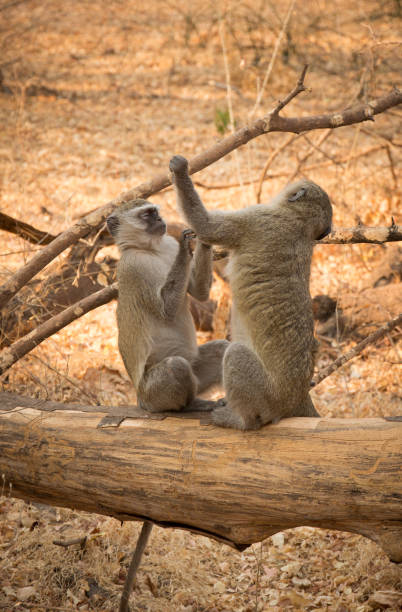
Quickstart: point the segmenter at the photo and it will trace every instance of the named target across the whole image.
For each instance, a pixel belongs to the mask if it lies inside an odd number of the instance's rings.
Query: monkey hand
[[[178,155],[176,155],[171,158],[169,165],[169,168],[173,175],[178,174],[188,174],[188,162],[185,157]]]
[[[180,245],[192,256],[191,243],[196,237],[196,234],[190,229],[185,229],[184,231],[183,229],[180,239]]]

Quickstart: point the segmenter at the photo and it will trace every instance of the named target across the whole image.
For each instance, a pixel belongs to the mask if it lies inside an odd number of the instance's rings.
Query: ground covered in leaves
[[[72,224],[77,218],[167,168],[172,153],[191,156],[204,150],[231,130],[265,114],[292,89],[305,62],[311,65],[306,80],[309,91],[297,97],[283,114],[297,116],[336,111],[390,92],[401,74],[401,10],[399,1],[290,3],[290,17],[287,22],[287,6],[256,1],[179,3],[151,0],[142,8],[134,1],[64,3],[59,0],[3,2],[0,7],[0,149],[1,211],[55,235]],[[367,611],[401,608],[402,574],[376,545],[358,536],[303,527],[276,535],[240,554],[219,543],[183,531],[154,528],[132,599],[131,610],[205,612],[300,610]],[[389,225],[392,217],[401,225],[400,190],[401,108],[394,108],[371,122],[331,131],[311,132],[305,135],[271,134],[258,138],[195,176],[207,207],[238,208],[256,202],[261,175],[269,159],[260,199],[264,201],[295,177],[307,176],[323,186],[334,202],[334,226]],[[116,610],[139,525],[88,514],[34,505],[12,499],[4,489],[0,498],[0,610]],[[135,402],[135,396],[118,354],[113,302],[85,316],[46,341],[1,378],[2,390],[62,401],[110,404]],[[327,378],[312,393],[322,416],[361,417],[401,413],[400,356],[397,331]],[[321,245],[314,252],[311,294],[356,295],[370,285],[371,273],[389,247]],[[1,231],[0,279],[2,283],[39,248]],[[199,333],[199,342],[226,336],[230,294],[226,283],[216,275],[212,295],[217,303],[213,333]],[[317,368],[325,366],[355,342],[354,336],[340,333],[322,340]],[[153,196],[169,220],[177,220],[172,189]],[[66,547],[53,543],[76,538],[82,542]]]

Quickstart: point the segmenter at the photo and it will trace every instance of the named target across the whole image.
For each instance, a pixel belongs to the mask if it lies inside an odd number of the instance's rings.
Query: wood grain
[[[3,476],[3,494],[112,516],[124,520],[151,520],[163,526],[180,527],[219,539],[240,549],[285,529],[304,525],[349,531],[364,535],[379,543],[393,560],[402,562],[402,420],[380,418],[356,419],[292,418],[254,432],[243,432],[215,427],[209,424],[207,415],[190,415],[186,418],[160,415],[153,418],[134,407],[116,407],[74,406],[29,399],[3,393],[0,397],[0,472]],[[108,413],[118,418],[109,420],[113,427],[97,427]]]

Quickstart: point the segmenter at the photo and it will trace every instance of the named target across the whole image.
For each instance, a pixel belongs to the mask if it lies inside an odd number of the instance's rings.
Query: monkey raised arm
[[[211,246],[203,243],[197,238],[191,269],[188,291],[193,297],[200,301],[204,301],[208,300],[212,281],[213,255]]]
[[[194,187],[193,183],[188,172],[188,162],[184,157],[177,155],[170,160],[169,168],[172,174],[172,179],[176,192],[178,205],[186,221],[195,232],[200,240],[208,244],[218,244],[230,248],[235,246],[240,236],[236,213],[232,213],[217,211],[207,211]]]
[[[191,263],[191,254],[189,246],[189,241],[193,236],[193,232],[187,229],[183,231],[179,243],[179,249],[175,260],[169,272],[165,283],[161,289],[160,294],[163,302],[164,316],[168,319],[173,319],[176,315],[185,298],[188,289]]]

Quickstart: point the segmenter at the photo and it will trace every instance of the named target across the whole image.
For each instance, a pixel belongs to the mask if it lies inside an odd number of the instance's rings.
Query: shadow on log
[[[292,418],[254,432],[243,432],[211,426],[208,414],[150,415],[133,406],[107,407],[73,405],[32,399],[12,394],[0,393],[0,470],[3,494],[30,500],[112,516],[122,520],[149,520],[164,527],[179,527],[220,540],[240,550],[279,531],[298,526],[309,526],[348,531],[364,535],[378,543],[394,561],[402,562],[402,484],[400,459],[402,454],[402,417],[356,419]]]

